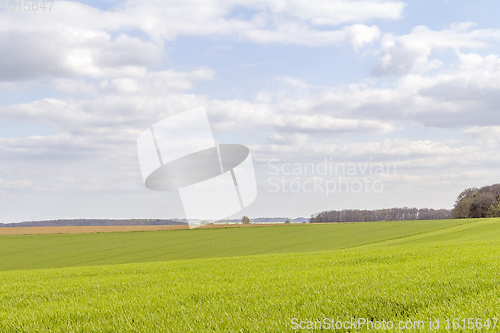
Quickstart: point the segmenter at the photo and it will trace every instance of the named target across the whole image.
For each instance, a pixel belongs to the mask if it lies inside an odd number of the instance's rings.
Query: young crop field
[[[494,319],[500,317],[500,219],[409,222],[393,222],[192,230],[71,235],[0,236],[0,281],[0,332],[7,332],[191,332],[268,332],[295,331],[296,325],[307,327],[309,320],[316,325],[315,331],[359,332],[368,331],[366,327],[335,330],[316,326],[326,318],[333,322],[363,318],[373,321],[393,322],[397,327],[370,331],[399,331],[397,324],[402,322],[413,327],[407,332],[470,332],[478,329],[447,329],[447,325],[470,325],[469,318],[480,319],[482,331],[499,332],[500,326]],[[439,319],[439,329],[430,329],[430,320],[435,324]]]
[[[164,231],[102,233],[84,234],[24,235],[0,236],[0,270],[8,270],[115,264],[237,256],[262,254],[303,252],[333,250],[376,243],[388,240],[396,240],[412,236],[416,237],[430,233],[449,230],[454,227],[472,228],[467,234],[480,233],[482,224],[476,220],[432,220],[434,221],[377,222],[309,225],[305,224],[242,228],[195,229]],[[476,239],[481,240],[489,235],[480,234]],[[451,234],[455,237],[461,237],[461,234]]]

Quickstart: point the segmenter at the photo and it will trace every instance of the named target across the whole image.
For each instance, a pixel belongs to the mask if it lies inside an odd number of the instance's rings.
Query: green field
[[[451,239],[460,240],[468,234],[472,235],[472,240],[483,240],[492,235],[490,231],[499,230],[500,225],[487,220],[480,222],[476,220],[433,220],[435,221],[358,223],[311,225],[306,224],[243,228],[202,229],[162,231],[78,234],[0,236],[0,270],[8,270],[113,264],[241,256],[263,254],[308,252],[334,250],[383,242],[389,240],[404,241],[410,236],[436,237],[442,231]],[[468,232],[463,235],[457,233],[455,228],[472,228],[473,232]],[[482,227],[484,223],[488,224],[486,228]]]
[[[345,321],[354,318],[367,318],[373,321],[391,321],[397,326],[400,321],[424,321],[425,328],[405,330],[411,332],[447,332],[475,331],[461,328],[447,331],[445,320],[479,318],[483,321],[500,316],[500,219],[391,222],[214,229],[68,235],[6,236],[0,238],[0,332],[88,332],[92,331],[109,332],[271,332],[292,331],[292,319],[317,321],[326,318]],[[429,330],[429,320],[439,318],[441,329]],[[494,320],[490,319],[490,328],[481,331],[499,332],[500,323],[493,329]],[[322,329],[326,331],[345,332],[349,330]],[[364,328],[349,331],[368,331]]]

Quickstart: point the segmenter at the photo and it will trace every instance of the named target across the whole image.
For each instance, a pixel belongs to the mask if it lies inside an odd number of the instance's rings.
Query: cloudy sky
[[[136,139],[145,128],[173,114],[201,106],[206,108],[215,139],[221,143],[240,143],[249,146],[257,173],[258,196],[254,203],[234,216],[308,216],[321,210],[349,208],[371,209],[401,206],[451,208],[458,193],[464,188],[500,182],[500,30],[498,1],[481,1],[289,0],[58,1],[49,10],[0,10],[0,222],[69,218],[156,218],[183,217],[183,208],[177,192],[155,192],[145,189],[138,164]],[[355,181],[382,184],[378,189],[326,193],[323,185],[312,188],[313,181],[338,181],[339,176],[352,185]],[[358,169],[350,174],[312,174],[296,169],[307,164],[317,166],[326,161]],[[397,172],[362,173],[363,167],[395,165]]]

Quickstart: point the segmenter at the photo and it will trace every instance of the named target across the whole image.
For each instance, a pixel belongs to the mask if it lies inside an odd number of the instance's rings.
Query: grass
[[[392,321],[397,325],[399,321],[424,321],[425,327],[410,332],[451,332],[445,329],[445,318],[500,318],[500,219],[481,220],[424,222],[413,225],[401,223],[377,223],[319,226],[294,226],[236,229],[130,233],[142,241],[168,239],[164,234],[197,239],[204,235],[212,241],[204,244],[207,253],[201,253],[204,247],[200,245],[189,255],[202,257],[217,254],[213,258],[174,260],[155,262],[107,265],[104,257],[108,254],[108,263],[132,258],[103,253],[98,266],[2,271],[0,275],[0,332],[92,332],[273,332],[292,331],[292,318],[315,321],[330,318],[347,321],[353,318]],[[57,236],[24,236],[13,239],[10,244],[38,244],[28,249],[40,249],[41,244],[57,244]],[[105,240],[122,240],[128,238],[98,238],[108,234],[80,235],[91,238],[97,244]],[[250,241],[240,245],[245,233],[264,248],[251,249]],[[440,318],[441,330],[429,330],[428,321]],[[250,251],[261,251],[267,254],[226,257],[237,253],[246,254]],[[278,239],[271,245],[258,237],[270,237],[274,234]],[[45,250],[57,258],[64,257],[56,251]],[[28,260],[19,263],[19,268],[28,269]],[[124,254],[129,243],[121,243],[120,250]],[[143,254],[139,260],[157,259]],[[75,259],[65,262],[69,266],[76,263]],[[69,243],[60,248],[71,249]],[[63,259],[59,259],[57,265],[63,265]],[[63,235],[74,240],[73,235]],[[31,255],[26,248],[24,255]],[[43,243],[43,237],[51,241]],[[74,242],[74,248],[82,244]],[[452,332],[470,331],[459,329]]]
[[[358,246],[416,235],[436,232],[459,226],[476,225],[476,220],[435,220],[431,221],[378,222],[313,225],[297,225],[265,227],[212,229],[112,233],[41,235],[0,236],[0,270],[32,269],[113,264],[224,257],[279,253],[290,253],[334,250]]]
[[[166,332],[209,331],[232,332],[268,332],[291,331],[291,318],[321,320],[325,317],[346,320],[353,318],[369,318],[373,320],[429,320],[433,318],[485,318],[498,317],[500,313],[500,244],[496,242],[474,242],[463,244],[355,249],[311,253],[266,255],[235,258],[219,258],[151,263],[5,272],[0,273],[0,330],[12,332],[17,331],[84,332],[93,331]]]

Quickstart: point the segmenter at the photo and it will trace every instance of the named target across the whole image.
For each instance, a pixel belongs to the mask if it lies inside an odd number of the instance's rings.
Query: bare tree
[[[402,208],[395,208],[375,210],[334,210],[317,213],[311,216],[310,222],[313,223],[341,222],[359,222],[382,221],[418,220],[447,219],[451,218],[451,210],[445,209],[421,209],[404,207]]]

